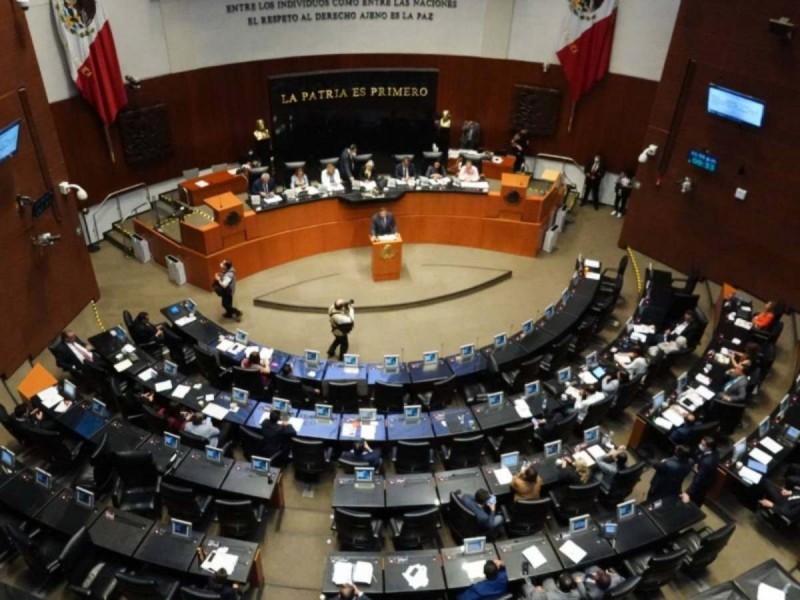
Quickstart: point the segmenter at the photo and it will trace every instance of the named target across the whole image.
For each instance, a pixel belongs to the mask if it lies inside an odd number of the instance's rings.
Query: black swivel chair
[[[197,367],[200,372],[209,382],[213,386],[219,389],[230,389],[232,382],[232,373],[230,369],[226,369],[221,366],[217,354],[198,345],[195,348],[195,355]]]
[[[596,500],[600,489],[600,481],[585,484],[569,485],[565,490],[554,490],[550,491],[550,497],[553,503],[554,511],[557,518],[563,522],[570,518],[578,515],[592,512]]]
[[[440,449],[441,457],[446,469],[451,470],[480,466],[483,449],[485,442],[485,436],[479,433],[474,435],[454,437],[447,445],[442,445]]]
[[[456,375],[452,375],[444,379],[434,382],[430,391],[424,392],[417,394],[418,401],[430,411],[441,410],[450,405],[457,396],[458,384]]]
[[[552,502],[549,497],[539,499],[514,501],[508,506],[502,505],[501,509],[505,519],[506,529],[510,537],[520,537],[529,536],[539,532],[544,527],[551,512]]]
[[[543,357],[540,363],[540,368],[547,378],[555,377],[556,373],[565,363],[568,357],[569,349],[572,342],[572,336],[568,335],[564,335],[561,339],[557,341],[552,345],[549,353]]]
[[[93,492],[97,498],[102,498],[113,486],[116,476],[113,465],[112,455],[107,446],[107,434],[104,434],[85,466],[74,479],[72,486],[86,489]]]
[[[518,368],[500,372],[500,375],[504,386],[509,393],[521,393],[524,389],[524,384],[538,379],[540,374],[540,364],[542,360],[543,356],[537,356],[520,364]]]
[[[147,451],[128,451],[116,452],[112,453],[112,463],[118,476],[112,494],[112,499],[114,506],[120,509],[148,515],[161,511],[158,502],[158,492],[161,481],[161,476],[153,460],[152,454]]]
[[[378,412],[386,414],[393,413],[402,413],[405,405],[408,401],[409,396],[402,384],[393,384],[376,381],[375,386],[373,400],[374,405]]]
[[[714,397],[711,403],[707,418],[710,420],[719,422],[719,434],[726,436],[732,436],[741,424],[744,413],[747,407],[747,403],[728,402]]]
[[[673,579],[682,565],[687,554],[686,550],[681,550],[657,556],[651,552],[644,553],[624,560],[624,564],[630,575],[642,577],[637,588],[637,592],[655,592]]]
[[[209,444],[209,440],[204,437],[182,430],[180,433],[181,445],[190,448],[204,451]],[[217,443],[219,448],[222,450],[224,455],[229,456],[232,449],[232,445],[231,441],[223,441],[221,433]]]
[[[714,561],[722,550],[729,542],[736,528],[736,523],[730,523],[715,531],[708,527],[698,531],[691,530],[681,535],[673,542],[672,547],[673,551],[685,550],[687,554],[684,560],[683,570],[692,573],[701,571]]]
[[[179,596],[181,600],[224,600],[222,593],[200,588],[182,586],[179,591]]]
[[[300,379],[290,376],[286,376],[279,373],[275,373],[271,375],[275,386],[275,396],[289,400],[293,407],[304,408],[311,408],[311,402],[308,397],[302,382]]]
[[[390,518],[390,522],[395,550],[402,550],[421,549],[427,544],[434,544],[437,548],[441,545],[439,537],[440,517],[438,507],[432,507],[427,509],[406,513],[401,517]]]
[[[264,398],[266,394],[263,382],[261,371],[253,368],[245,368],[237,366],[232,366],[232,372],[233,386],[247,390],[252,398]]]
[[[60,432],[24,425],[20,428],[24,436],[28,438],[38,454],[57,469],[70,466],[77,460],[83,447],[83,442],[66,439]]]
[[[115,576],[117,583],[117,590],[125,600],[171,600],[177,597],[177,591],[181,582],[175,580],[159,578],[155,578],[152,574],[142,575],[135,575],[118,572]]]
[[[578,423],[578,412],[573,412],[559,421],[556,427],[551,430],[540,427],[534,434],[534,440],[540,446],[548,442],[561,439],[565,441],[571,439],[575,434],[575,430]]]
[[[429,441],[405,441],[401,440],[392,448],[391,459],[395,466],[396,472],[401,474],[406,473],[431,472],[434,462],[434,452]]]
[[[607,590],[603,596],[603,600],[616,600],[631,599],[635,598],[635,593],[641,581],[641,577],[637,576],[630,576],[621,583]]]
[[[41,534],[37,535],[36,538],[32,538],[15,525],[7,525],[5,529],[6,535],[26,564],[29,570],[38,582],[45,583],[58,571],[59,564],[57,559],[66,544],[63,538]]]
[[[478,526],[475,514],[462,502],[460,494],[455,493],[451,493],[447,514],[447,521],[453,537],[457,544],[462,544],[465,538],[484,536],[491,537],[487,533]]]
[[[690,448],[696,447],[704,437],[708,436],[716,438],[719,432],[720,426],[719,421],[708,421],[700,424],[696,424],[685,444]]]
[[[629,380],[619,386],[616,400],[608,412],[608,416],[614,418],[621,416],[627,407],[631,405],[637,398],[641,389],[640,380]]]
[[[216,515],[220,529],[220,535],[240,539],[249,538],[252,534],[256,533],[261,525],[265,511],[264,504],[253,504],[252,500],[228,499],[215,499],[214,503]]]
[[[333,526],[336,531],[340,547],[344,550],[373,551],[380,551],[383,540],[381,535],[382,523],[381,519],[376,519],[369,513],[338,508],[334,508],[334,522]]]
[[[138,347],[153,357],[160,356],[161,350],[161,345],[158,341],[153,339],[149,340],[143,339],[139,336],[134,335],[134,331],[132,327],[134,321],[131,314],[128,310],[123,310],[123,321],[128,331],[130,337]]]
[[[239,427],[239,441],[244,455],[247,460],[251,460],[252,455],[263,456],[264,438],[261,434],[251,430],[247,427]]]
[[[488,440],[495,458],[499,460],[501,454],[514,451],[519,451],[524,454],[529,448],[534,433],[534,429],[533,425],[529,420],[518,424],[509,426],[504,428],[501,435],[497,436],[488,436]]]
[[[291,438],[292,459],[297,479],[307,479],[316,480],[329,466],[332,453],[332,448],[326,448],[321,440],[312,440],[296,437]]]
[[[610,486],[606,485],[605,482],[601,482],[600,493],[600,502],[606,506],[612,507],[628,498],[633,492],[633,490],[638,483],[647,465],[646,461],[642,461],[618,471],[614,477]]]
[[[93,543],[85,525],[76,532],[63,549],[58,559],[58,568],[67,580],[68,587],[76,596],[96,600],[108,600],[116,597],[116,573],[124,570],[123,565],[108,561],[108,557],[101,554]]]
[[[0,422],[9,434],[14,437],[19,444],[24,447],[29,447],[32,443],[21,424],[11,417],[4,406],[0,405]]]
[[[611,408],[613,398],[609,397],[588,406],[586,415],[581,423],[581,428],[585,430],[603,423]]]
[[[163,415],[158,413],[157,409],[149,404],[145,404],[143,403],[141,407],[145,423],[148,429],[151,433],[160,435],[161,434],[168,429],[167,418]]]
[[[334,412],[341,413],[357,413],[359,408],[359,399],[358,395],[357,382],[353,381],[333,381],[328,383],[328,390],[327,395],[328,401],[332,404]]]
[[[211,503],[212,497],[208,495],[199,494],[190,487],[173,484],[166,481],[162,481],[159,490],[160,498],[170,517],[191,522],[196,524],[202,521]]]

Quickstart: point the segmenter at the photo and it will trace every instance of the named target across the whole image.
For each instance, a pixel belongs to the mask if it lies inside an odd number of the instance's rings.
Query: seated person
[[[360,600],[370,600],[370,598],[366,595],[357,587],[355,583],[345,583],[338,586],[339,590],[338,594],[329,600],[355,600],[356,598]]]
[[[541,586],[534,586],[526,581],[522,589],[523,597],[527,600],[579,600],[581,597],[575,581],[572,576],[565,572],[562,572],[555,581],[553,578],[548,578],[543,581]]]
[[[260,371],[262,385],[265,389],[269,386],[270,380],[270,370],[269,363],[262,358],[258,351],[254,351],[241,360],[240,367],[247,369],[254,369]]]
[[[395,170],[395,178],[401,181],[413,180],[416,176],[415,166],[407,156],[401,162],[396,165]]]
[[[542,479],[533,465],[529,465],[513,476],[510,486],[514,493],[514,501],[539,499],[541,494]]]
[[[583,422],[588,412],[590,406],[599,402],[603,401],[606,397],[605,393],[597,389],[596,384],[591,384],[582,389],[581,390],[581,397],[574,402],[574,409],[578,414],[578,422]]]
[[[476,516],[476,520],[479,527],[485,534],[490,535],[503,525],[504,519],[502,515],[496,512],[496,498],[485,489],[482,488],[477,490],[474,496],[469,494],[461,494],[460,497],[466,507],[472,511]]]
[[[620,387],[625,384],[631,379],[626,369],[617,369],[615,373],[607,373],[604,377],[601,383],[601,389],[606,395],[608,397],[612,398],[612,406],[616,404],[617,399]]]
[[[428,178],[436,180],[444,178],[446,175],[445,170],[440,160],[434,160],[434,162],[427,168],[425,176]]]
[[[759,500],[759,504],[766,509],[771,509],[775,515],[787,519],[793,523],[800,517],[800,488],[794,488],[790,489],[784,488],[769,480],[763,479],[762,486],[766,497]]]
[[[376,176],[375,169],[374,161],[370,160],[367,160],[362,169],[360,175],[360,181],[375,181]]]
[[[240,586],[236,583],[231,583],[228,579],[228,574],[225,568],[221,568],[210,576],[206,589],[210,592],[218,594],[222,600],[238,600],[241,596]]]
[[[611,488],[614,478],[618,472],[626,468],[628,457],[625,445],[622,445],[612,450],[595,463],[599,472],[599,478],[606,489]]]
[[[696,316],[693,310],[687,310],[681,319],[663,331],[661,335],[657,336],[656,340],[659,342],[665,342],[674,341],[681,336],[689,340],[693,339],[699,332],[701,328],[701,324],[697,321]]]
[[[221,431],[213,425],[212,420],[201,412],[195,412],[189,421],[184,425],[183,430],[194,435],[201,437],[207,440],[208,444],[218,448]]]
[[[287,459],[289,455],[291,447],[291,439],[297,435],[297,433],[293,426],[286,421],[281,422],[281,415],[280,411],[274,409],[270,411],[268,418],[263,420],[261,426],[261,431],[263,438],[263,445],[262,450],[265,457],[276,459],[280,462]]]
[[[464,164],[460,169],[458,175],[458,180],[462,182],[478,182],[481,178],[480,174],[478,170],[473,164],[471,160],[466,160]]]
[[[766,303],[763,311],[755,315],[752,319],[752,324],[759,329],[766,329],[770,327],[775,320],[775,315],[777,307],[775,301],[771,301]]]
[[[590,566],[583,574],[579,573],[573,574],[581,598],[585,600],[603,600],[608,589],[612,588],[624,583],[625,579],[617,573],[610,569],[605,570],[597,566]]]
[[[537,437],[544,442],[553,441],[560,425],[565,421],[570,418],[573,411],[563,406],[560,407],[548,409],[542,419],[531,419],[537,432]]]
[[[625,365],[624,365],[631,379],[635,379],[640,376],[646,373],[649,365],[647,360],[643,355],[641,348],[635,345],[629,352],[619,352],[614,355],[615,362],[622,364],[625,358],[627,358],[629,362]],[[618,359],[623,359],[622,361]]]
[[[694,435],[696,417],[694,413],[688,412],[684,418],[684,422],[679,426],[673,428],[668,435],[670,440],[676,445],[689,443]]]
[[[75,369],[93,375],[104,375],[108,373],[109,367],[105,360],[95,352],[93,346],[77,337],[74,331],[67,329],[62,332],[61,337],[61,344],[64,350],[58,355],[59,362],[65,364],[69,370]]]
[[[306,397],[312,399],[321,395],[321,390],[310,385],[302,383],[302,390]],[[293,368],[290,362],[286,362],[280,369],[280,375],[288,379],[297,380],[293,373]]]
[[[372,449],[369,445],[366,440],[358,440],[350,451],[343,452],[340,458],[350,461],[365,463],[369,466],[379,470],[381,464],[381,453],[380,449]]]
[[[261,176],[254,184],[252,190],[252,195],[259,195],[263,198],[274,196],[274,190],[275,184],[269,174],[265,172]]]
[[[558,482],[565,486],[570,485],[582,485],[590,482],[591,472],[585,460],[581,457],[573,458],[569,456],[565,456],[555,462],[559,468],[558,477]]]
[[[185,410],[181,410],[181,406],[173,399],[167,407],[157,405],[155,401],[155,393],[152,391],[142,390],[139,396],[140,401],[154,409],[157,414],[165,418],[168,432],[177,434],[183,429],[187,421],[192,415],[191,411]]]
[[[744,401],[747,396],[747,388],[749,381],[745,373],[741,369],[731,368],[726,373],[727,379],[723,387],[721,398],[726,401],[739,403]]]
[[[760,347],[758,343],[751,341],[745,345],[744,352],[739,352],[731,349],[729,355],[732,367],[746,373],[756,364],[758,363],[760,351]]]
[[[321,174],[321,185],[328,189],[335,189],[342,188],[342,181],[339,172],[334,163],[328,163]]]
[[[309,180],[302,167],[298,167],[293,174],[290,179],[290,189],[300,188],[302,190],[306,189],[309,185]]]
[[[136,344],[145,344],[150,343],[165,344],[170,347],[175,347],[180,345],[180,338],[170,330],[161,324],[154,325],[150,322],[148,313],[143,311],[137,314],[130,327],[130,334]]]
[[[650,347],[647,352],[649,357],[654,358],[660,354],[668,355],[682,351],[687,347],[687,339],[683,336],[679,336],[673,340],[662,341]]]
[[[483,581],[479,581],[457,595],[457,600],[488,600],[497,598],[507,593],[508,589],[508,577],[504,563],[501,560],[495,559],[493,560],[487,560],[483,570],[485,578]]]
[[[55,431],[56,430],[55,423],[46,415],[42,409],[41,402],[38,397],[33,397],[28,404],[23,403],[16,406],[13,411],[13,419],[17,422],[26,426]]]

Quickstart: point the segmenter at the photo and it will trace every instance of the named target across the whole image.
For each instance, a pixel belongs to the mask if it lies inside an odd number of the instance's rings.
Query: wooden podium
[[[398,233],[392,241],[383,241],[379,240],[372,243],[372,277],[375,282],[399,279],[402,265],[402,248],[403,244],[401,236]]]
[[[214,214],[214,219],[221,227],[221,233],[222,247],[225,248],[245,242],[247,240],[246,229],[244,218],[244,204],[233,194],[229,192],[221,195],[214,196],[205,200],[204,203],[211,208]]]

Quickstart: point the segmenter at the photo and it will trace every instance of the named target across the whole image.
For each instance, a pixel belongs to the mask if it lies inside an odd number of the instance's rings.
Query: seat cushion
[[[641,575],[647,568],[651,559],[655,555],[652,553],[646,552],[641,554],[633,556],[625,560],[624,564],[626,568],[631,575]]]

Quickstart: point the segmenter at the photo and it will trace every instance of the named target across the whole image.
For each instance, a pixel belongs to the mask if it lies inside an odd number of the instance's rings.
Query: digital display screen
[[[18,150],[20,126],[21,122],[18,120],[3,128],[0,132],[0,163],[6,160],[15,154]]]
[[[501,348],[505,346],[507,342],[507,334],[504,332],[494,336],[494,347],[497,349]]]
[[[166,447],[176,450],[179,448],[180,441],[180,437],[174,434],[168,433],[169,432],[164,432],[163,442]]]
[[[248,342],[248,333],[240,329],[237,329],[235,333],[235,341],[240,344],[246,345]]]
[[[665,402],[665,394],[662,390],[653,396],[653,408],[658,409],[662,407]]]
[[[90,491],[80,487],[75,487],[75,501],[79,504],[84,506],[90,509],[94,508],[94,494]]]
[[[475,348],[474,344],[468,344],[460,347],[460,355],[463,360],[468,360],[474,358]]]
[[[305,361],[308,363],[317,363],[319,360],[319,351],[313,350],[304,350]]]
[[[740,123],[758,127],[762,127],[765,111],[765,105],[763,101],[732,90],[712,84],[709,87],[707,109],[710,114],[731,120]]]
[[[600,430],[599,425],[588,429],[584,431],[584,443],[591,444],[596,442],[599,440]]]
[[[359,409],[359,418],[362,423],[370,423],[376,420],[377,416],[377,409],[371,408],[367,408],[365,409]]]
[[[464,538],[464,554],[470,555],[473,554],[482,554],[485,550],[485,537],[480,537],[476,538]]]
[[[541,385],[539,380],[527,383],[524,386],[524,391],[526,396],[534,396],[539,394]]]
[[[163,371],[166,375],[173,376],[177,373],[178,369],[176,363],[166,360],[163,364]]]
[[[344,354],[344,366],[347,368],[358,368],[358,363],[359,355],[355,354]]]
[[[39,468],[35,468],[35,479],[36,483],[45,488],[49,489],[51,483],[52,477],[49,473]]]
[[[354,472],[355,474],[355,478],[357,483],[372,483],[374,476],[374,468],[355,468]]]
[[[439,355],[438,351],[428,351],[423,353],[423,361],[424,365],[436,365],[438,362]]]
[[[316,404],[315,407],[315,413],[317,418],[326,419],[330,419],[332,412],[332,406],[324,404]]]
[[[522,331],[524,335],[530,335],[534,330],[534,324],[532,320],[527,320],[522,323]]]
[[[172,534],[178,536],[185,537],[189,537],[191,533],[192,526],[190,522],[183,521],[176,519],[172,519],[171,524]]]
[[[4,447],[0,451],[0,462],[2,462],[2,465],[8,468],[13,469],[15,465],[15,456],[13,452]]]
[[[254,471],[267,473],[269,470],[270,463],[269,459],[253,455],[251,458],[251,466]]]
[[[404,410],[405,417],[407,420],[416,419],[420,418],[421,406],[417,405],[412,405],[410,406],[406,406]]]
[[[734,446],[733,451],[733,460],[736,460],[745,454],[747,450],[747,439],[743,438],[737,442]]]
[[[101,401],[97,399],[93,399],[91,406],[91,409],[93,413],[101,416],[105,414],[106,408],[106,404]]]
[[[569,520],[569,529],[571,533],[576,533],[584,530],[588,528],[589,519],[588,515],[583,515],[578,517],[574,517]]]
[[[232,402],[238,405],[245,406],[247,405],[249,397],[249,391],[241,388],[234,387],[232,390],[232,394],[231,398]]]
[[[792,426],[787,427],[786,435],[787,437],[794,441],[798,441],[797,440],[800,435],[800,430]]]
[[[560,369],[557,373],[559,383],[565,383],[569,381],[571,377],[571,367],[565,367],[567,368]]]
[[[598,362],[598,356],[597,352],[591,352],[586,358],[586,366],[590,368],[597,366]]]
[[[399,355],[384,355],[384,366],[385,370],[390,371],[395,371],[399,369]]]
[[[698,150],[689,150],[688,159],[689,164],[712,173],[716,172],[718,164],[718,158],[712,155]]]
[[[558,440],[544,444],[544,453],[546,458],[550,458],[556,456],[560,453],[561,449],[561,440]]]
[[[618,520],[621,520],[634,514],[635,506],[635,501],[628,501],[617,505],[617,512]]]
[[[770,422],[769,417],[765,417],[759,425],[759,437],[765,436],[769,430],[770,426]]]
[[[206,452],[206,457],[209,461],[216,462],[221,462],[222,458],[222,453],[221,449],[215,447],[207,446],[205,450]]]
[[[506,453],[501,455],[501,465],[506,468],[512,470],[518,466],[519,462],[519,452],[512,452],[510,453]]]
[[[503,400],[503,392],[495,392],[487,395],[487,403],[489,407],[498,407],[502,404]]]
[[[193,313],[195,312],[197,307],[197,303],[191,299],[187,299],[185,302],[185,307],[189,313]]]
[[[70,399],[70,400],[74,400],[76,396],[76,388],[75,384],[68,380],[64,380],[63,385],[63,390],[64,396]]]
[[[550,319],[554,316],[555,312],[555,306],[551,304],[547,306],[544,312],[544,314],[545,318],[549,320]]]
[[[291,408],[290,402],[286,399],[274,398],[273,401],[273,408],[278,411],[285,414],[289,412]]]

